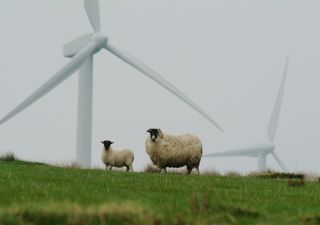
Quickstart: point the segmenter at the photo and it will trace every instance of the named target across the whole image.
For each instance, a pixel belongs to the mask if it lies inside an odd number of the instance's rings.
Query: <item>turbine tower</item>
[[[278,93],[276,101],[271,115],[268,127],[268,142],[254,146],[233,150],[211,153],[203,155],[203,157],[229,157],[242,156],[257,157],[257,167],[258,171],[262,172],[267,170],[267,157],[270,153],[272,155],[284,172],[285,171],[289,171],[287,167],[284,163],[279,157],[275,151],[274,140],[279,120],[280,112],[284,93],[288,67],[289,61],[289,55],[287,58],[285,67],[280,87]]]
[[[99,4],[98,0],[84,0],[84,6],[88,17],[94,31],[94,33],[86,33],[65,44],[63,49],[65,57],[69,57],[72,59],[56,73],[52,77],[6,115],[0,121],[0,125],[4,123],[29,106],[56,87],[76,71],[79,70],[78,105],[77,128],[77,142],[76,161],[83,167],[91,167],[91,149],[92,127],[92,102],[93,70],[93,55],[103,49],[107,50],[151,79],[166,89],[199,113],[214,125],[221,131],[223,131],[221,127],[202,109],[184,94],[168,81],[136,58],[125,51],[119,49],[110,44],[108,37],[101,33],[100,14]]]

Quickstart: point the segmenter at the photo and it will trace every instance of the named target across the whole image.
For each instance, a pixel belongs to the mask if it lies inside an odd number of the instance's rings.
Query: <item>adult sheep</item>
[[[111,170],[113,166],[114,167],[121,167],[125,166],[127,172],[129,171],[133,171],[133,169],[132,164],[134,159],[134,155],[132,151],[128,149],[118,150],[113,150],[111,146],[114,142],[107,140],[103,141],[100,142],[104,145],[104,149],[102,153],[102,161],[105,165],[107,169]]]
[[[146,131],[151,135],[145,140],[147,154],[149,155],[151,160],[156,166],[160,168],[162,173],[166,173],[166,167],[179,167],[186,166],[189,175],[194,167],[197,171],[198,176],[199,174],[199,166],[202,155],[202,145],[201,140],[197,137],[191,134],[187,134],[176,136],[163,133],[160,129],[151,128]]]

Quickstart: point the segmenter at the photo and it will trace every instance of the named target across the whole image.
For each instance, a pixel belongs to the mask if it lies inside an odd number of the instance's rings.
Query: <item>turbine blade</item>
[[[266,151],[265,148],[262,148],[258,146],[254,146],[256,147],[249,147],[232,150],[218,152],[205,154],[204,153],[203,157],[230,157],[241,156],[245,156],[254,157],[261,153],[262,153]]]
[[[85,47],[76,55],[63,67],[53,76],[46,82],[41,86],[21,103],[0,120],[0,125],[4,123],[11,118],[32,104],[50,91],[57,86],[66,79],[79,68],[89,55],[93,53],[96,49],[96,45],[93,41],[92,43],[90,43]]]
[[[84,0],[84,6],[88,17],[93,28],[93,29],[96,33],[101,31],[100,18],[100,12],[99,1],[97,0]]]
[[[112,46],[108,43],[105,48],[118,57],[133,67],[138,70],[151,79],[166,89],[184,102],[199,113],[218,128],[219,130],[223,132],[223,129],[206,113],[196,104],[183,93],[174,86],[160,75],[150,68],[143,63],[135,57],[128,53],[122,50],[120,50]]]
[[[287,172],[290,170],[288,168],[283,161],[279,158],[277,154],[273,151],[272,154],[275,159],[283,170],[283,171]]]
[[[286,80],[288,67],[289,61],[289,56],[288,54],[282,80],[281,84],[277,97],[273,110],[269,123],[268,130],[268,137],[270,142],[273,142],[277,128],[278,123],[279,119],[282,102],[283,97],[285,88],[285,84]]]

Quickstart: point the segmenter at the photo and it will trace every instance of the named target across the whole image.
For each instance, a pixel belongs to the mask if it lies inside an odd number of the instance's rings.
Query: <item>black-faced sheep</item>
[[[189,175],[194,167],[197,171],[197,174],[199,174],[199,166],[202,155],[202,145],[201,140],[197,137],[191,134],[187,134],[176,136],[163,133],[160,129],[153,129],[155,128],[146,130],[150,133],[150,137],[147,137],[146,142],[145,140],[147,154],[149,155],[152,163],[161,169],[163,173],[166,173],[166,167],[179,167],[186,166]]]
[[[133,171],[133,169],[132,164],[134,159],[134,155],[132,151],[130,149],[114,150],[112,149],[111,144],[113,144],[113,142],[108,140],[105,140],[100,142],[104,145],[104,149],[102,153],[102,161],[105,165],[107,169],[111,170],[113,166],[114,167],[121,167],[125,166],[127,171]]]

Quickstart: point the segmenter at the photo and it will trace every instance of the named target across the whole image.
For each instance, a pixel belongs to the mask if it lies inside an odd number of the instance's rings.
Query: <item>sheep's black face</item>
[[[146,131],[150,133],[150,138],[152,142],[155,142],[159,136],[160,131],[159,129],[151,128]]]
[[[104,141],[102,141],[100,142],[104,145],[106,152],[108,150],[112,143],[113,145],[114,142],[107,140]]]

